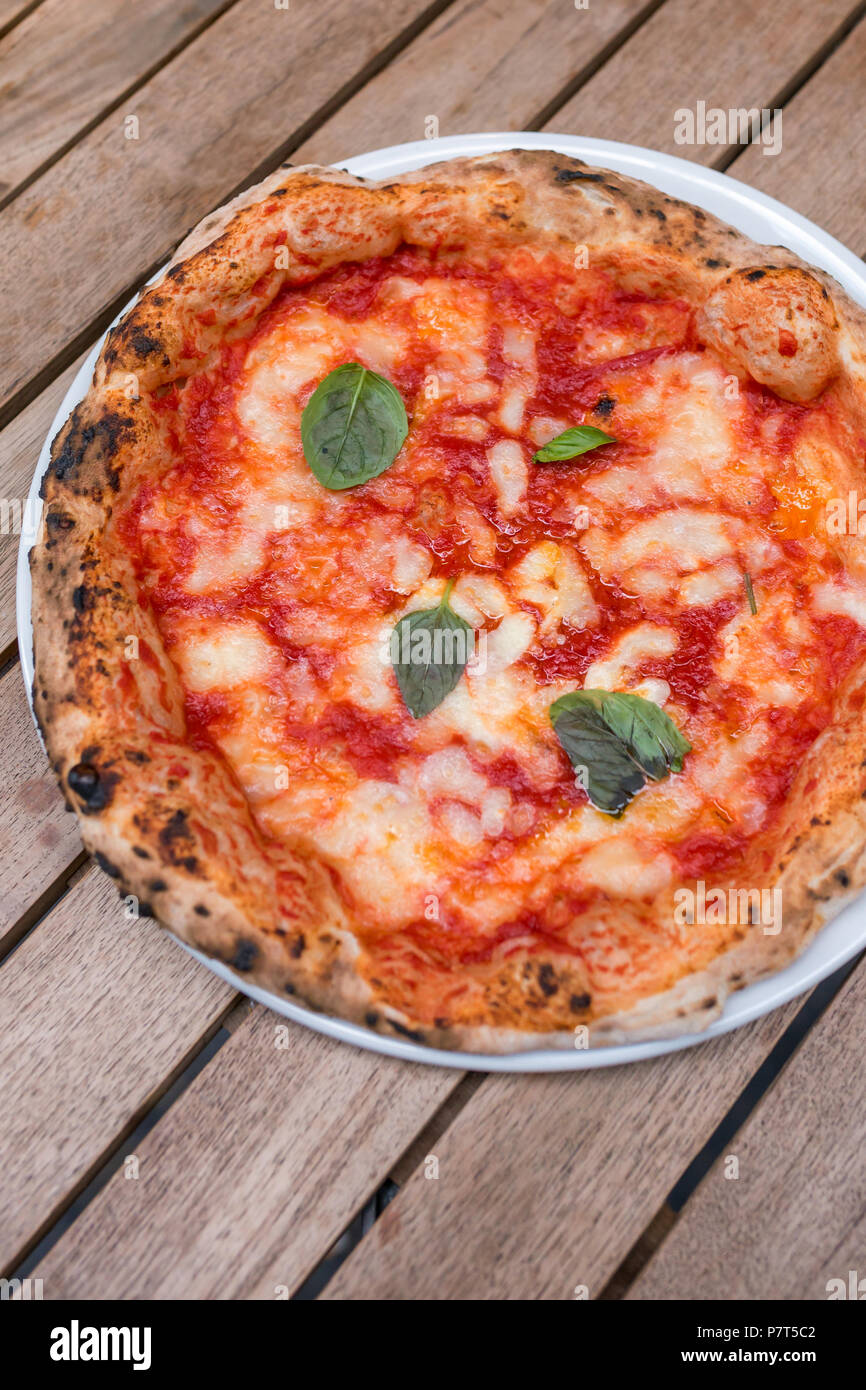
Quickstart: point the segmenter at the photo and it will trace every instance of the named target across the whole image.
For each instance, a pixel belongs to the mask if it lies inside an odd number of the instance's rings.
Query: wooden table
[[[150,923],[126,922],[113,885],[83,855],[74,817],[65,813],[32,727],[17,661],[14,615],[15,534],[0,536],[0,747],[4,792],[0,808],[0,1270],[43,1279],[44,1297],[171,1299],[380,1298],[751,1298],[826,1299],[826,1280],[866,1268],[866,1175],[863,1162],[865,965],[744,1029],[692,1050],[621,1068],[543,1077],[481,1076],[400,1063],[340,1045],[291,1024],[281,1048],[278,1019],[196,965]],[[862,254],[866,249],[866,163],[863,159],[866,5],[848,0],[662,0],[519,0],[263,0],[0,0],[0,497],[25,498],[40,445],[77,364],[119,307],[205,212],[285,159],[329,161],[430,133],[526,128],[578,133],[647,145],[711,165],[790,203]],[[697,104],[784,109],[783,152],[767,157],[758,146],[676,145],[675,110]]]

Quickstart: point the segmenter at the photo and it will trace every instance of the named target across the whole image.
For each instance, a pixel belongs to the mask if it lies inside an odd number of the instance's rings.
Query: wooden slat
[[[726,148],[718,145],[679,145],[674,142],[675,112],[680,108],[695,108],[698,101],[724,109],[775,107],[778,98],[854,10],[853,0],[786,0],[785,4],[756,5],[753,0],[669,0],[548,123],[550,129],[644,145],[709,165],[717,161]]]
[[[131,1182],[118,1172],[32,1273],[43,1279],[46,1298],[274,1299],[278,1285],[293,1290],[322,1257],[401,1152],[456,1085],[461,1073],[410,1065],[357,1050],[289,1024],[258,1007],[138,1147],[140,1178]],[[281,1026],[288,1028],[288,1049],[275,1046]]]
[[[862,1160],[866,1129],[866,1070],[861,1066],[863,1019],[866,1008],[866,969],[861,963],[776,1082],[694,1194],[674,1228],[627,1295],[636,1299],[745,1299],[822,1300],[828,1298],[827,1280],[841,1277],[847,1286],[850,1269],[866,1278],[866,1166]],[[738,1160],[738,1177],[726,1177],[731,1156]]]
[[[50,159],[92,121],[193,35],[231,0],[188,0],[181,6],[174,0],[150,0],[145,4],[129,4],[127,0],[47,0],[0,42],[3,100],[0,106],[0,200],[9,196],[19,184]]]
[[[53,775],[33,725],[19,669],[16,665],[0,681],[0,769],[4,791],[0,803],[0,948],[21,929],[21,921],[29,922],[57,895],[75,860],[83,853],[75,815],[66,812]]]
[[[93,324],[211,208],[246,180],[261,162],[271,160],[347,85],[358,79],[403,31],[419,23],[429,11],[425,0],[332,0],[328,5],[296,4],[286,11],[259,0],[241,0],[136,92],[128,113],[139,118],[139,139],[126,139],[120,111],[107,117],[6,208],[0,218],[0,320],[4,325],[4,351],[0,359],[0,409],[24,383],[40,386],[52,376],[51,360],[60,352],[81,350]]]
[[[427,1178],[423,1163],[327,1286],[326,1299],[570,1299],[580,1284],[595,1298],[661,1205],[685,1166],[702,1146],[797,1010],[796,1002],[739,1031],[690,1050],[618,1069],[535,1077],[497,1076],[488,1079],[435,1146],[439,1178]]]
[[[862,111],[866,86],[866,22],[865,18],[784,109],[782,150],[778,157],[765,157],[757,147],[749,147],[732,163],[729,173],[792,206],[821,225],[860,255],[866,255],[866,164],[848,148],[853,123]]]
[[[114,1144],[133,1126],[221,1018],[235,996],[230,988],[199,966],[148,921],[127,921],[114,884],[95,868],[74,887],[0,969],[0,1173],[0,1269],[8,1270],[101,1164]]]
[[[9,504],[9,516],[25,515],[25,505],[42,446],[66,391],[83,359],[84,354],[62,373],[24,410],[18,414],[0,434],[0,496]],[[19,536],[12,527],[0,535],[0,657],[8,652],[16,638],[16,578]]]
[[[34,7],[34,0],[0,0],[0,31],[6,30]]]
[[[597,62],[609,46],[621,40],[648,8],[646,0],[618,0],[580,10],[560,0],[526,0],[518,5],[503,4],[501,0],[458,0],[413,43],[319,129],[292,156],[294,162],[335,162],[366,149],[430,137],[426,122],[434,116],[441,136],[467,131],[521,129],[530,127],[558,92]]]

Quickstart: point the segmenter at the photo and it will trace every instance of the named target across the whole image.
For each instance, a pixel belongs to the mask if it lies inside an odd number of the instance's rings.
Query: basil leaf
[[[660,780],[671,771],[681,771],[684,757],[691,747],[667,714],[653,702],[633,694],[615,692],[607,695],[603,702],[603,717],[607,725],[627,748],[637,763],[651,779]]]
[[[561,696],[550,708],[551,723],[564,750],[575,769],[586,768],[585,788],[592,804],[605,813],[618,816],[644,784],[646,776],[658,781],[672,771],[680,771],[691,746],[670,718],[654,703],[634,694],[596,690],[586,690]]]
[[[408,433],[408,421],[404,404],[395,387],[383,377],[354,362],[338,367],[327,375],[312,394],[302,414],[301,435],[305,459],[317,480],[330,490],[342,490],[359,485],[381,474],[393,463]]]
[[[541,463],[566,460],[575,457],[609,442],[617,442],[615,438],[592,426],[577,426],[568,429],[556,437],[535,453],[534,460]]]
[[[448,600],[454,582],[449,582],[437,607],[407,614],[396,624],[391,637],[392,665],[403,700],[413,717],[418,719],[428,714],[439,705],[457,684],[472,653],[474,629],[450,608]]]
[[[591,802],[597,809],[613,816],[619,816],[632,798],[644,786],[644,776],[616,735],[608,728],[600,712],[590,699],[582,700],[577,693],[557,700],[550,708],[550,717],[556,734],[573,767],[578,771],[585,770],[585,780],[582,784]]]

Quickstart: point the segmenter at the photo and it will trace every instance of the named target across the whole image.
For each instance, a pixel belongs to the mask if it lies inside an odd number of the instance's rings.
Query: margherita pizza
[[[866,317],[828,276],[640,183],[553,153],[516,151],[441,164],[377,185],[329,168],[285,168],[201,223],[106,341],[89,392],[56,439],[44,486],[45,534],[34,550],[35,708],[58,777],[100,866],[175,934],[269,990],[382,1031],[444,1046],[496,1051],[610,1041],[699,1029],[717,1016],[728,993],[785,964],[866,880],[866,575],[858,498],[866,451]]]

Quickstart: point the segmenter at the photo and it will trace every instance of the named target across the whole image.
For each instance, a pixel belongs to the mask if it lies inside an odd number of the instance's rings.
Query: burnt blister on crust
[[[538,969],[538,983],[541,990],[544,995],[549,998],[556,994],[559,988],[559,983],[553,966],[550,962],[545,962],[540,965]]]
[[[66,776],[67,786],[76,798],[83,813],[88,815],[99,813],[109,805],[118,777],[117,773],[99,769],[92,763],[83,760],[70,768]]]
[[[114,879],[119,879],[121,875],[120,870],[102,851],[94,851],[94,859],[98,866],[110,877]]]
[[[588,169],[575,167],[570,168],[558,167],[555,171],[554,178],[556,183],[565,184],[577,181],[594,182],[604,182],[604,177],[601,173],[592,172]]]
[[[183,867],[193,873],[198,865],[192,852],[196,847],[196,838],[188,823],[188,812],[182,809],[176,809],[158,832],[158,840],[164,859],[171,864]]]
[[[259,949],[255,942],[248,939],[243,939],[238,941],[233,955],[229,963],[232,969],[240,973],[245,973],[251,970],[259,957]]]

